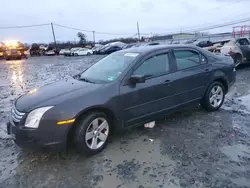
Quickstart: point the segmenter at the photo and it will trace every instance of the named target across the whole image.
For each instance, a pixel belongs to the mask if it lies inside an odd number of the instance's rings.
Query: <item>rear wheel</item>
[[[219,109],[222,105],[224,101],[225,97],[225,88],[221,82],[215,81],[217,82],[213,82],[208,88],[201,102],[201,105],[205,110],[210,111],[215,111]]]
[[[106,114],[98,112],[93,112],[81,118],[81,119],[76,126],[75,134],[74,139],[74,143],[76,147],[77,150],[87,156],[96,154],[103,150],[105,147],[107,145],[110,133],[110,123]]]
[[[88,52],[87,55],[90,55],[90,52]]]

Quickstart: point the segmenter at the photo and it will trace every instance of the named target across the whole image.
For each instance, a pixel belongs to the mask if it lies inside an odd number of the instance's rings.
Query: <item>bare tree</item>
[[[79,33],[78,31],[77,36],[79,39],[79,44],[85,44],[86,42],[86,35],[84,33],[80,32]]]

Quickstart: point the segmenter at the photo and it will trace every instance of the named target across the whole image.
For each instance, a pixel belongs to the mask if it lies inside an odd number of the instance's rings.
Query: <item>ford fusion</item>
[[[13,138],[16,144],[22,147],[40,148],[47,147],[53,148],[59,150],[64,150],[69,142],[74,144],[77,150],[87,155],[95,154],[101,151],[106,146],[113,131],[120,131],[133,126],[139,126],[148,122],[153,121],[157,118],[193,104],[200,104],[206,111],[216,111],[222,106],[226,94],[235,80],[235,66],[232,58],[228,56],[220,56],[204,50],[198,47],[187,45],[160,46],[154,46],[131,48],[116,52],[102,59],[81,73],[70,79],[64,79],[37,89],[32,90],[18,98],[13,105],[7,126],[7,131]]]

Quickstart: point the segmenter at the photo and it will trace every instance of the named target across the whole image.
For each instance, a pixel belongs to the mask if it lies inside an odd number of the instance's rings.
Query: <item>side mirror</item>
[[[146,80],[144,75],[132,75],[130,78],[130,82],[133,84],[140,83],[144,83]]]

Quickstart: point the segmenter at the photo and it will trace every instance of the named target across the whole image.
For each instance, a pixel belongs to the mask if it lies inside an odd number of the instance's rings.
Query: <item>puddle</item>
[[[245,106],[246,106],[249,111],[250,111],[250,95],[249,94],[238,98],[238,101],[239,99],[241,103]]]
[[[147,137],[140,137],[139,139],[135,139],[126,141],[120,141],[124,144],[119,143],[121,142],[112,143],[112,148],[107,148],[104,152],[104,157],[107,161],[103,168],[102,168],[104,172],[103,179],[100,183],[100,187],[107,187],[112,188],[117,186],[122,188],[139,187],[140,185],[146,187],[168,187],[175,188],[179,187],[179,179],[171,175],[171,172],[175,169],[176,162],[172,160],[166,155],[162,155],[160,149],[161,142],[155,139],[152,143]]]
[[[225,155],[229,157],[234,161],[235,161],[239,162],[241,157],[246,157],[250,159],[250,148],[244,145],[239,144],[239,145],[230,146],[226,146],[222,148],[221,149],[221,150]]]

